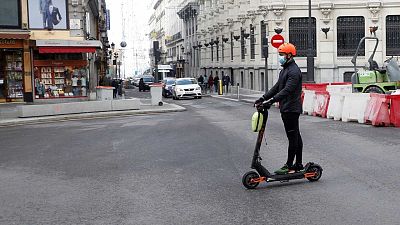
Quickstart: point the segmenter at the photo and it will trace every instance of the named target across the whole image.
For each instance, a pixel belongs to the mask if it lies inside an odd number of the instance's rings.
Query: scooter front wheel
[[[307,173],[313,172],[314,174],[315,172],[315,175],[311,177],[307,177],[308,180],[312,182],[318,181],[321,178],[322,174],[322,168],[319,166],[314,165],[310,167],[307,171]]]
[[[242,182],[244,186],[248,189],[252,189],[256,188],[259,184],[258,182],[255,182],[251,180],[256,179],[260,177],[258,173],[254,171],[249,171],[243,175]]]

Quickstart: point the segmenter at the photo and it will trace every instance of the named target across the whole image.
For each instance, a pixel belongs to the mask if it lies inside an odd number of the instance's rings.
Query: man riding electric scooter
[[[302,74],[297,64],[295,63],[294,58],[296,55],[296,49],[294,45],[290,43],[284,43],[278,48],[279,56],[279,62],[283,68],[279,75],[279,78],[276,84],[265,94],[255,102],[255,106],[267,101],[269,105],[279,101],[281,116],[289,143],[288,150],[288,155],[286,164],[281,168],[275,171],[276,174],[286,174],[293,170],[297,172],[303,170],[302,159],[302,152],[303,144],[299,129],[299,117],[302,112],[301,96],[302,88]],[[293,164],[295,157],[297,162]]]

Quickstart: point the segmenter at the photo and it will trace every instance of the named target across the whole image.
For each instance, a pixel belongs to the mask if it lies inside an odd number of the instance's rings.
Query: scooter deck
[[[298,179],[306,179],[306,178],[315,176],[317,174],[314,172],[308,172],[302,171],[304,172],[290,173],[281,175],[277,174],[271,175],[267,177],[263,177],[263,176],[252,180],[252,182],[255,182],[260,183],[265,181],[266,182],[282,181],[286,181]]]

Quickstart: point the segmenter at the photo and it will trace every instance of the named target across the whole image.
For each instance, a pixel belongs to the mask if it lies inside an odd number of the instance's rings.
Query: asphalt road
[[[400,181],[397,173],[400,169],[400,130],[395,128],[378,128],[352,123],[345,123],[308,116],[301,116],[301,127],[304,143],[304,161],[318,162],[325,169],[320,181],[312,183],[305,180],[282,183],[261,184],[256,190],[246,190],[241,183],[241,176],[249,169],[257,134],[250,131],[250,120],[253,110],[249,104],[206,97],[200,100],[181,100],[173,102],[188,108],[185,112],[63,122],[0,128],[1,145],[0,156],[0,224],[150,224],[361,224],[398,224],[400,220]],[[287,143],[279,113],[273,108],[267,126],[267,136],[268,146],[262,145],[263,164],[272,171],[285,163]],[[135,91],[128,94],[136,95]]]

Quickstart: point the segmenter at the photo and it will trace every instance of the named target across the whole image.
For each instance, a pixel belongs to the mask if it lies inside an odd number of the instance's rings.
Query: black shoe
[[[294,163],[293,169],[297,172],[304,170],[304,168],[302,164],[296,163],[295,165]]]

